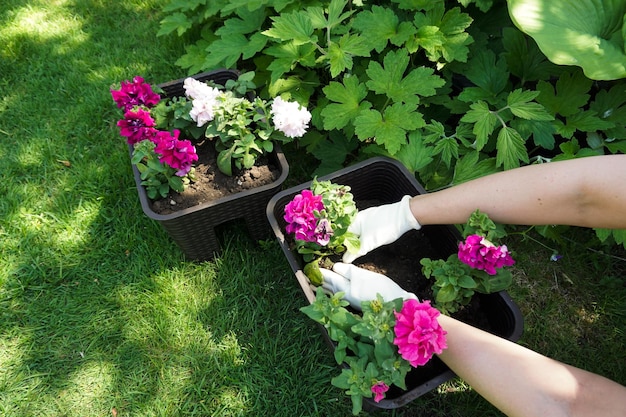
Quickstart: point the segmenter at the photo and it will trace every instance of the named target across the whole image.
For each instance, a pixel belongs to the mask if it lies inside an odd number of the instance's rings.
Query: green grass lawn
[[[225,251],[215,262],[189,263],[158,224],[143,215],[134,184],[126,145],[115,124],[120,115],[109,94],[111,84],[140,75],[153,84],[187,75],[173,64],[185,46],[179,38],[156,38],[164,0],[4,0],[0,15],[0,413],[5,417],[53,416],[348,416],[351,402],[328,382],[338,371],[317,327],[298,311],[305,301],[276,241],[251,242],[239,223],[220,228]],[[509,244],[516,253],[515,284],[510,291],[525,315],[526,327],[521,343],[551,356],[626,384],[626,291],[623,274],[626,267],[623,250],[587,249],[587,232],[575,230],[567,235],[575,239],[559,249],[565,257],[557,262],[548,261],[552,251],[528,239],[514,236]],[[379,416],[500,416],[496,410],[461,382],[456,380],[396,411],[376,411]]]

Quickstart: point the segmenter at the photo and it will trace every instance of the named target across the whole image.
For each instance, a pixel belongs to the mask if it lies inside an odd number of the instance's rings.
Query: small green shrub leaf
[[[335,81],[329,83],[323,90],[326,97],[330,100],[334,102],[326,106],[321,113],[323,120],[325,130],[340,129],[344,127],[359,115],[362,111],[371,108],[370,102],[361,102],[367,95],[367,88],[364,83],[363,85],[355,75],[350,77],[345,77],[343,84]]]
[[[528,163],[529,161],[528,154],[525,146],[525,142],[518,132],[515,129],[505,126],[500,131],[497,138],[496,148],[497,146],[496,166],[502,166],[503,164],[505,170],[521,166],[520,165],[520,161]]]
[[[267,36],[283,41],[292,41],[297,45],[317,41],[317,37],[313,35],[314,29],[310,19],[306,12],[302,11],[299,11],[272,17],[272,27],[262,33]]]

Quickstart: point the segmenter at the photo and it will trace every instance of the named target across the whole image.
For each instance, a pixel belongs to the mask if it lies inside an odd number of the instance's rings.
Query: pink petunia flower
[[[377,403],[381,401],[385,397],[385,393],[389,390],[389,386],[385,383],[382,381],[377,381],[371,388],[371,390],[374,395],[374,401]]]
[[[280,97],[276,97],[273,102],[271,109],[271,112],[273,116],[272,120],[277,130],[283,132],[286,136],[291,138],[300,137],[304,135],[311,119],[311,114],[305,107],[301,107],[297,102],[289,102],[285,101]]]
[[[317,220],[315,217],[315,211],[319,212],[324,209],[321,195],[315,195],[309,190],[305,189],[286,205],[284,219],[287,223],[286,228],[286,233],[295,234],[296,239],[308,242],[317,242],[316,232]]]
[[[155,137],[155,144],[156,142],[155,152],[161,155],[160,162],[165,163],[177,170],[176,175],[182,177],[186,175],[191,169],[193,162],[197,161],[198,157],[195,148],[189,140],[178,140],[180,130],[174,130],[174,135],[166,131],[158,131]]]
[[[395,337],[393,343],[398,346],[398,353],[414,367],[421,366],[427,363],[434,354],[438,354],[448,347],[445,336],[447,333],[439,324],[437,318],[440,314],[439,311],[431,306],[429,301],[420,302],[414,299],[409,299],[403,302],[403,306],[400,312],[395,312],[396,322],[394,329]]]
[[[121,86],[120,90],[110,90],[113,98],[119,108],[122,108],[126,111],[133,109],[136,106],[144,106],[150,108],[155,106],[160,101],[160,97],[158,94],[154,93],[150,84],[144,82],[143,78],[139,76],[133,77],[133,82],[125,81],[121,82]]]
[[[459,260],[473,268],[480,270],[484,270],[488,275],[494,275],[498,272],[495,269],[513,265],[515,262],[510,255],[506,245],[496,246],[485,238],[479,235],[469,235],[464,242],[459,243],[459,249],[458,254]]]
[[[155,123],[149,112],[139,108],[135,111],[130,110],[125,112],[124,119],[120,120],[117,124],[120,128],[120,135],[126,137],[127,137],[127,143],[132,145],[145,139],[152,139],[157,131],[154,129]]]

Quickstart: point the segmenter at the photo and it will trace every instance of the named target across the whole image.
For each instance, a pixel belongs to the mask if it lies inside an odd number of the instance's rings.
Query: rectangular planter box
[[[138,193],[142,208],[146,216],[160,223],[170,236],[181,249],[188,259],[200,261],[210,260],[222,250],[215,232],[216,227],[226,222],[240,219],[244,220],[250,236],[255,240],[262,240],[272,235],[265,213],[266,207],[269,201],[281,188],[288,175],[289,167],[286,159],[279,145],[275,144],[273,153],[268,154],[268,158],[280,171],[279,177],[272,183],[259,187],[234,194],[169,214],[159,214],[152,210],[151,203],[141,182],[140,173],[133,164],[132,168]],[[233,70],[215,70],[192,76],[200,81],[211,80],[222,85],[228,80],[238,78],[238,72]],[[176,97],[185,95],[183,86],[184,78],[158,85],[166,92],[167,97]],[[128,148],[132,156],[132,147]]]
[[[413,195],[422,194],[426,192],[411,173],[399,162],[387,158],[377,157],[319,178],[319,181],[329,180],[336,183],[350,186],[355,201],[366,200],[374,200],[384,204],[398,202],[405,194]],[[390,409],[401,407],[454,377],[455,373],[436,357],[425,366],[413,369],[407,376],[407,390],[403,391],[395,387],[388,391],[385,399],[377,404],[371,399],[364,399],[364,407]],[[288,242],[285,237],[284,207],[297,194],[310,187],[311,181],[280,192],[271,199],[267,208],[267,216],[272,228],[308,302],[313,303],[315,299],[315,289],[302,270],[303,266],[299,254],[290,250]],[[506,292],[502,291],[494,294],[477,294],[481,311],[487,318],[488,323],[482,329],[512,341],[517,341],[521,336],[523,329],[523,319],[519,309]],[[440,258],[446,258],[457,251],[457,244],[462,239],[456,228],[451,225],[423,226],[421,231],[427,238],[429,243]],[[320,325],[323,335],[334,351],[334,343],[328,335],[324,327]]]

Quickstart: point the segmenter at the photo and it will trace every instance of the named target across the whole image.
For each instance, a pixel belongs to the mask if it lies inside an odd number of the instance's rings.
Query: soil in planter
[[[205,141],[196,145],[199,160],[194,164],[196,180],[188,185],[183,193],[171,193],[165,198],[152,201],[152,210],[156,213],[165,215],[240,192],[271,184],[279,178],[280,172],[279,168],[270,162],[265,155],[257,159],[255,166],[249,169],[235,170],[233,176],[228,176],[222,173],[217,167],[215,150],[211,141]]]
[[[421,300],[431,300],[431,304],[435,304],[432,289],[433,279],[426,279],[422,273],[422,266],[419,261],[423,258],[440,259],[446,259],[449,255],[438,253],[431,243],[427,235],[421,230],[413,230],[408,232],[391,244],[377,248],[366,255],[356,259],[353,264],[361,268],[388,276],[405,290],[413,293]],[[489,322],[480,307],[480,301],[479,297],[473,297],[470,303],[451,315],[457,319],[487,331],[491,331]],[[367,208],[381,205],[378,200],[355,200],[358,210],[363,210]],[[341,256],[331,256],[330,261],[335,262],[341,262]],[[295,246],[291,236],[287,236],[291,247],[295,251]]]

